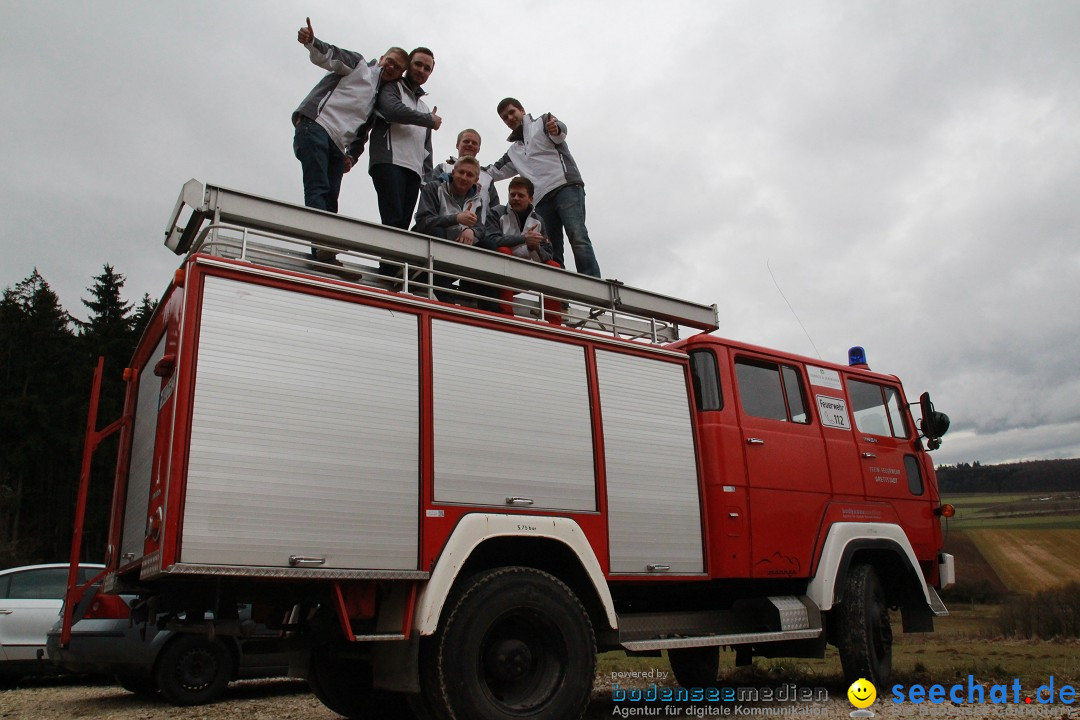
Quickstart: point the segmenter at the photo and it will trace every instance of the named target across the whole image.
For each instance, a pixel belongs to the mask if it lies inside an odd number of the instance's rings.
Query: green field
[[[945,521],[946,550],[957,557],[957,581],[962,584],[973,579],[1013,592],[1033,592],[1080,579],[1080,494],[1073,493],[1014,494],[957,494],[942,499],[956,507],[956,516]]]
[[[942,502],[952,504],[956,509],[956,516],[946,522],[948,526],[960,530],[1008,528],[1059,529],[1080,529],[1080,493],[1061,492],[1034,494],[959,494],[943,497]]]

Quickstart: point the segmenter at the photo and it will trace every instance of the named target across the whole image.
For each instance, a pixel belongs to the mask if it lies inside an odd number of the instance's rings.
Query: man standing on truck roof
[[[423,178],[430,174],[433,166],[431,132],[438,129],[442,121],[435,108],[430,110],[421,98],[426,93],[422,88],[432,73],[435,61],[432,51],[425,47],[418,47],[409,54],[405,75],[400,81],[384,84],[380,90],[376,105],[377,112],[372,125],[369,155],[369,172],[378,196],[379,211],[382,224],[408,230]],[[379,273],[392,276],[398,270],[393,266],[381,262]]]
[[[435,166],[429,176],[424,178],[425,185],[434,180],[445,180],[449,179],[457,159],[468,156],[477,157],[481,146],[481,138],[478,132],[470,127],[458,133],[456,145],[457,157],[450,157],[445,161]],[[489,210],[500,203],[500,198],[492,180],[491,175],[481,168],[478,181],[482,205],[479,214],[480,222],[484,222]]]
[[[299,29],[297,39],[308,49],[311,62],[328,71],[293,113],[294,135],[294,153],[302,164],[305,201],[306,206],[337,213],[341,176],[350,169],[355,155],[349,157],[350,145],[354,153],[362,152],[364,128],[374,108],[380,85],[397,82],[404,70],[407,60],[405,50],[393,46],[378,60],[366,61],[360,53],[342,49],[316,38],[308,17],[305,26]]]
[[[519,174],[531,180],[535,186],[536,211],[542,218],[553,247],[554,259],[565,268],[563,230],[567,233],[578,273],[600,278],[600,271],[585,224],[585,195],[582,177],[565,141],[567,130],[565,124],[548,112],[535,119],[526,113],[518,100],[507,97],[496,106],[499,116],[512,131],[508,139],[512,143],[506,154],[487,169],[496,182]]]

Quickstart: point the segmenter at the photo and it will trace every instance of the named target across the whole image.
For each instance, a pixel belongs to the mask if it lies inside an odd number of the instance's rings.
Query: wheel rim
[[[176,677],[180,684],[189,691],[198,691],[210,686],[214,681],[218,673],[219,667],[218,661],[214,654],[205,649],[197,648],[187,651],[177,664]]]
[[[511,712],[528,712],[543,705],[553,697],[560,686],[567,666],[567,647],[561,629],[546,616],[521,609],[502,614],[489,628],[481,641],[477,672],[485,692],[493,702]]]

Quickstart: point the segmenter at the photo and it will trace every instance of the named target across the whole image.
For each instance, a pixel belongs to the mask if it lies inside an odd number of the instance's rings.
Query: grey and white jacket
[[[541,202],[545,196],[567,185],[584,185],[580,172],[565,141],[567,129],[561,121],[557,122],[559,133],[549,136],[546,127],[547,113],[538,118],[525,115],[520,126],[507,138],[512,144],[505,154],[497,161],[486,169],[496,182],[519,174],[531,180],[535,186],[534,197],[535,204]]]
[[[489,210],[500,203],[500,199],[490,174],[481,168],[478,180],[482,205],[482,213],[478,216],[485,219]],[[425,184],[435,181],[449,181],[457,158],[451,157],[435,166],[428,177],[423,178]]]
[[[429,176],[433,165],[431,134],[435,121],[429,109],[421,98],[425,93],[421,86],[411,90],[403,80],[381,86],[376,103],[376,112],[371,128],[369,147],[369,167],[381,164],[393,164],[409,169],[422,178]]]
[[[474,212],[477,216],[477,223],[472,228],[476,241],[474,246],[486,249],[495,249],[486,239],[484,218],[480,213],[482,198],[478,188],[474,186],[462,197],[453,195],[450,181],[433,181],[423,186],[420,192],[413,231],[448,240],[455,240],[467,227],[457,222],[457,215],[462,212]]]
[[[507,205],[498,205],[493,207],[487,216],[485,227],[485,238],[494,247],[509,247],[514,256],[539,262],[547,262],[553,258],[552,246],[544,230],[543,223],[533,206],[529,206],[529,212],[523,224],[517,213]],[[524,233],[533,230],[546,237],[536,250],[529,250]]]
[[[302,116],[314,121],[324,128],[337,147],[345,154],[357,138],[358,131],[368,119],[375,105],[381,78],[381,71],[377,60],[366,61],[360,53],[342,49],[316,38],[306,46],[312,63],[329,71],[309,93],[292,115],[292,121],[295,126]]]

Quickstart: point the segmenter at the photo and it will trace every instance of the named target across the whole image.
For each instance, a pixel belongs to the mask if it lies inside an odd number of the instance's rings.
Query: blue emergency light
[[[854,346],[849,348],[848,355],[849,366],[867,366],[868,364],[866,354],[864,348],[860,346]]]

